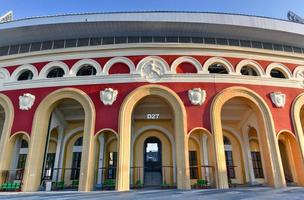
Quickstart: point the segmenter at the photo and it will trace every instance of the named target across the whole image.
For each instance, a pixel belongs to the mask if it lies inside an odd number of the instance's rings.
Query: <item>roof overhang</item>
[[[261,17],[230,14],[208,13],[182,12],[132,12],[130,13],[103,13],[81,14],[76,14],[29,18],[0,24],[0,46],[41,41],[76,38],[111,36],[159,36],[193,36],[218,37],[223,38],[252,40],[275,43],[304,47],[304,25],[283,20]]]

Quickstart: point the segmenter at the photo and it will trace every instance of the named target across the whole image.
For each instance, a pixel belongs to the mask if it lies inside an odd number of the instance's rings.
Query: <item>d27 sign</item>
[[[156,114],[148,113],[150,114],[146,114],[146,119],[159,119],[160,115],[161,114]]]

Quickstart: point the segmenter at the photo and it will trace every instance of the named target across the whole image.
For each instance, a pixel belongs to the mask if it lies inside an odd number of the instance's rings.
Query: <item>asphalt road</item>
[[[86,192],[77,192],[69,191],[53,192],[17,193],[0,193],[0,200],[70,200],[77,200],[81,199],[90,200],[95,200],[99,199],[106,200],[137,200],[135,199],[159,200],[163,199],[168,200],[195,200],[199,199],[206,200],[212,199],[213,200],[235,200],[239,199],[246,200],[266,200],[270,199],[289,200],[304,200],[304,188],[298,187],[291,187],[280,189],[274,189],[266,187],[246,187],[244,188],[237,188],[226,190],[217,190],[213,189],[205,190],[193,190],[189,191],[171,190],[135,190],[128,192],[117,192],[113,191],[97,192],[98,191],[85,193]]]

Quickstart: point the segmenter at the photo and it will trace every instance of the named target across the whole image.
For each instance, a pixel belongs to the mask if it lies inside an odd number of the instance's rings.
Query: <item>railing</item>
[[[214,166],[206,165],[197,165],[193,166],[190,166],[189,168],[190,172],[191,186],[193,189],[200,189],[211,188],[215,187],[215,179]]]
[[[41,186],[44,188],[47,181],[51,181],[52,183],[52,189],[58,189],[73,188],[77,189],[79,184],[80,168],[51,168],[49,169],[45,169],[43,172],[41,180]]]
[[[130,187],[139,189],[149,187],[172,188],[176,188],[177,179],[176,174],[177,169],[173,166],[159,166],[151,167],[135,166],[130,167]],[[52,181],[52,189],[78,188],[79,181],[80,169],[78,168],[54,168],[52,169],[45,169],[43,173],[41,184],[44,188],[47,181]],[[209,188],[215,186],[215,175],[213,166],[202,165],[200,166],[190,166],[189,170],[196,171],[196,177],[191,180],[193,188]],[[117,167],[103,167],[95,170],[95,190],[114,190],[116,185]],[[197,182],[193,184],[193,179]],[[20,172],[16,173],[16,176]]]
[[[130,177],[131,188],[139,188],[152,187],[171,188],[175,188],[176,186],[176,168],[173,166],[160,166],[150,167],[136,166],[132,166],[131,169],[130,174],[131,172]],[[150,173],[150,177],[148,177],[149,175]],[[156,174],[159,173],[159,175]]]
[[[225,166],[227,167],[227,173],[228,179],[235,179],[236,178],[235,169],[236,167],[237,169],[237,166],[229,165]]]
[[[115,167],[104,167],[102,168],[98,168],[95,173],[95,189],[98,190],[114,190],[116,185],[116,177],[117,171],[116,173],[117,168]]]
[[[3,182],[12,182],[17,181],[22,182],[23,179],[24,169],[11,169],[9,170],[2,170],[1,173],[0,171]]]
[[[1,180],[2,182],[0,185],[0,191],[21,191],[23,180],[24,169],[12,169],[8,170],[4,170],[0,171]]]

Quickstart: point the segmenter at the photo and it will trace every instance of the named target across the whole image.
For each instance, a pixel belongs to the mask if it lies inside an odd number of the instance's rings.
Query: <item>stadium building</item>
[[[115,13],[75,14],[28,18],[0,23],[0,119],[1,129],[0,152],[0,183],[3,190],[37,191],[52,181],[52,189],[77,188],[81,191],[115,189],[119,191],[127,191],[133,188],[155,187],[184,189],[199,188],[216,188],[221,189],[246,185],[265,185],[277,188],[293,185],[304,186],[304,135],[303,130],[304,116],[304,25],[290,21],[263,17],[230,14],[183,12],[123,12]]]

